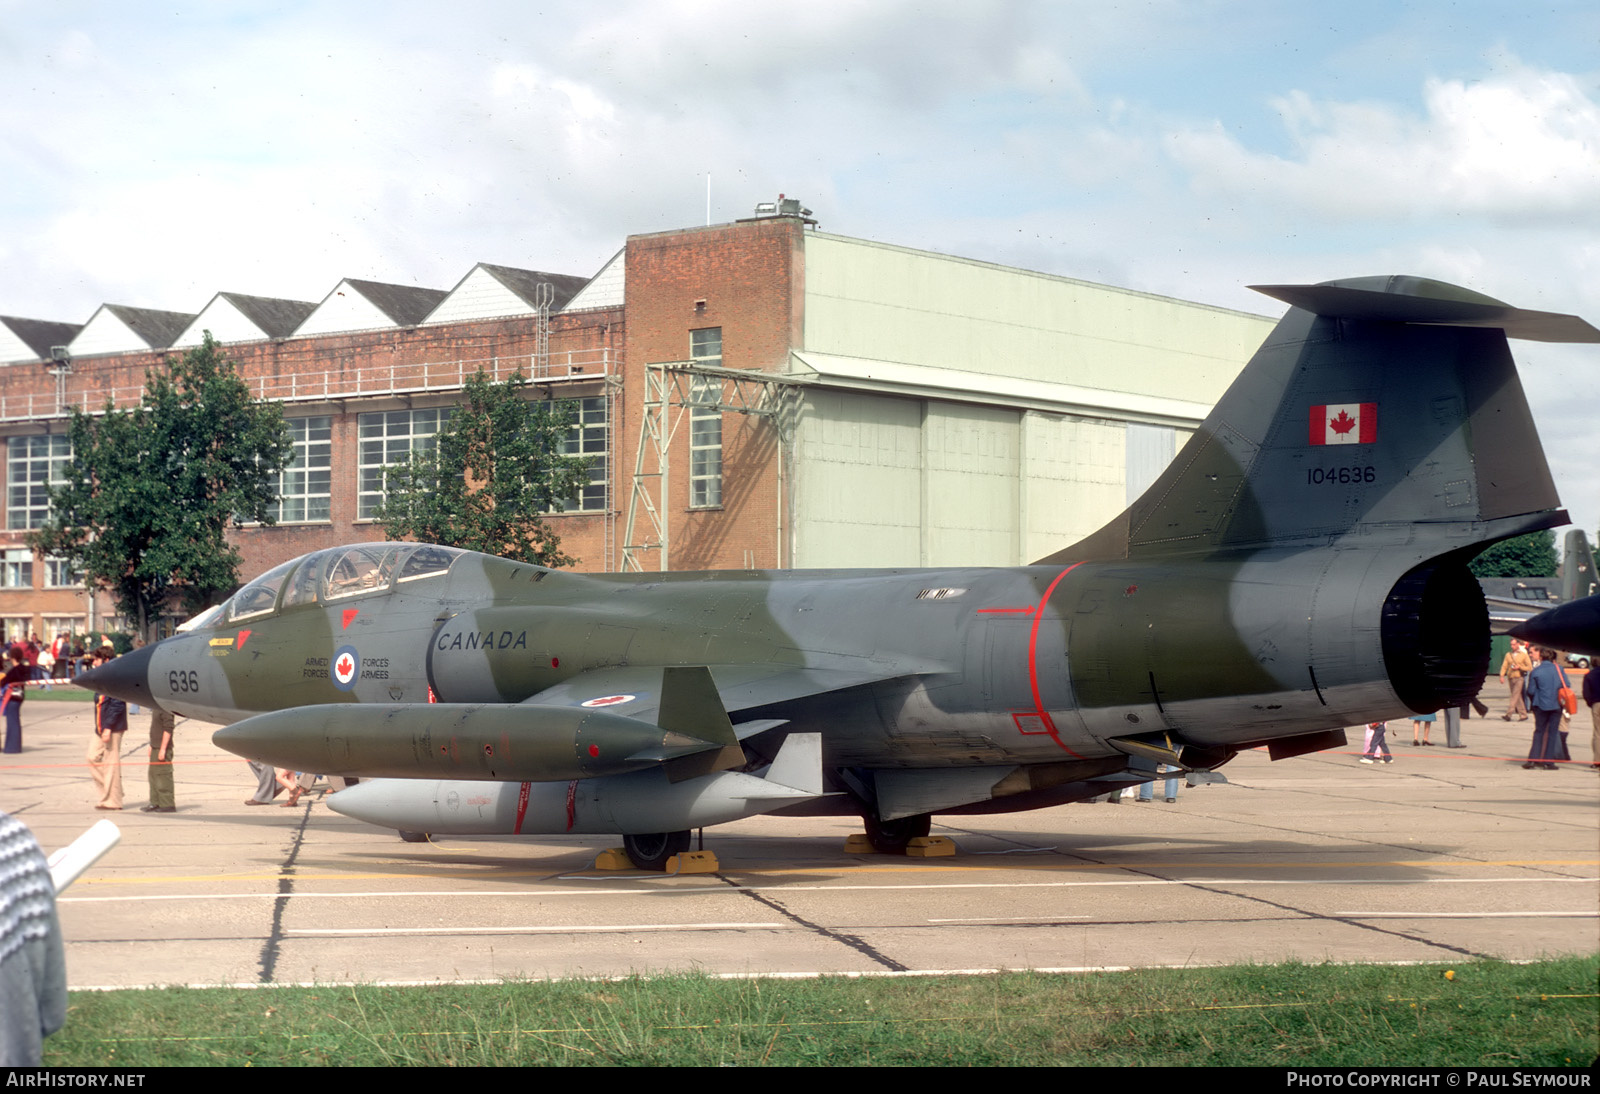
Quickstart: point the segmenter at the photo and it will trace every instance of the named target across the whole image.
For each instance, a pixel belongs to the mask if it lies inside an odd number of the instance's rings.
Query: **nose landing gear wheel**
[[[675,855],[688,850],[691,840],[690,830],[672,832],[623,835],[624,850],[635,867],[642,870],[659,871],[665,870],[668,859]]]

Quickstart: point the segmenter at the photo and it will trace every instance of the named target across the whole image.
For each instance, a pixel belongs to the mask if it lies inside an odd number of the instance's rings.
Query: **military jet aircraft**
[[[336,810],[379,824],[431,833],[620,833],[635,865],[657,869],[701,827],[763,812],[861,814],[873,846],[891,852],[929,831],[931,815],[1015,811],[1085,799],[1152,778],[1158,762],[1203,773],[1258,745],[1278,759],[1344,744],[1344,726],[1461,703],[1476,694],[1487,672],[1489,629],[1483,594],[1465,565],[1486,543],[1566,523],[1505,339],[1600,342],[1600,332],[1577,317],[1521,310],[1463,288],[1409,276],[1259,287],[1292,307],[1165,472],[1129,509],[1089,538],[1022,568],[629,574],[570,574],[438,546],[392,543],[334,547],[282,565],[247,585],[199,626],[79,677],[92,688],[227,726],[215,735],[222,747],[284,768],[377,777],[331,797]]]
[[[1494,583],[1485,587],[1485,599],[1488,606],[1492,633],[1525,637],[1517,628],[1558,604],[1565,605],[1600,592],[1600,583],[1596,579],[1593,555],[1584,531],[1574,528],[1565,535],[1558,591],[1553,596],[1549,589],[1556,579],[1525,578],[1487,579]]]

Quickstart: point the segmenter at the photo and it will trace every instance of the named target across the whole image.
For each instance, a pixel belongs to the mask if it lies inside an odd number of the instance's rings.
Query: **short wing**
[[[862,669],[823,669],[777,664],[706,665],[724,709],[730,716],[740,737],[747,736],[738,714],[773,704],[895,678],[905,673],[871,665]],[[587,671],[524,700],[525,705],[604,708],[631,718],[655,722],[660,708],[664,669],[660,666],[628,666]]]

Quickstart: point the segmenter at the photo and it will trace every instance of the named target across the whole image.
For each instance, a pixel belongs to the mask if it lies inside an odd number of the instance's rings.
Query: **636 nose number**
[[[172,693],[190,693],[198,691],[198,675],[196,671],[175,671],[169,671],[168,677],[169,689]]]

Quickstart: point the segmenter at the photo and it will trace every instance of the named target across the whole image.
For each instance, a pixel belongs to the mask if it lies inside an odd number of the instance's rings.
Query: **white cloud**
[[[1438,218],[1461,214],[1522,223],[1600,223],[1600,105],[1592,92],[1571,75],[1514,66],[1477,81],[1429,79],[1423,86],[1424,111],[1419,117],[1386,103],[1321,102],[1298,90],[1273,101],[1296,152],[1291,158],[1249,150],[1218,126],[1174,131],[1167,146],[1201,193],[1306,211],[1347,220],[1378,218]]]

